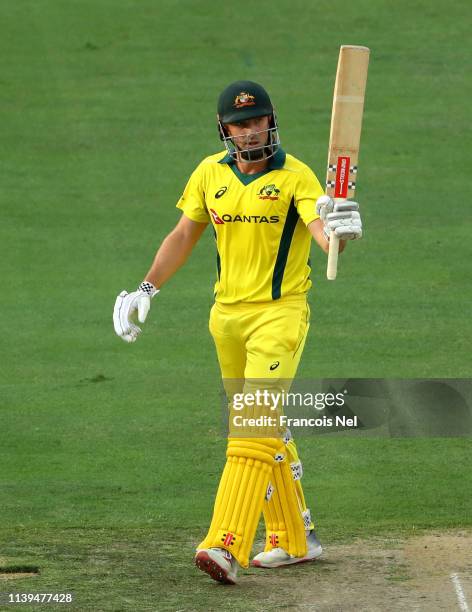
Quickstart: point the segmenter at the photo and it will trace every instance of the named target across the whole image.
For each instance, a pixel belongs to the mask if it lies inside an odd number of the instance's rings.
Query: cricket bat
[[[336,201],[341,201],[353,197],[356,186],[361,129],[370,50],[364,46],[342,45],[340,50],[334,91],[327,168],[326,193]],[[331,231],[327,269],[327,279],[332,280],[336,279],[339,244],[339,238]]]

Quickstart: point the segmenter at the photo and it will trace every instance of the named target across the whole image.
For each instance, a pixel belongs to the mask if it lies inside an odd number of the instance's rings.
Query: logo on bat
[[[335,192],[334,197],[345,198],[347,197],[348,188],[348,184],[350,165],[350,157],[344,156],[338,157],[336,175],[335,188]]]

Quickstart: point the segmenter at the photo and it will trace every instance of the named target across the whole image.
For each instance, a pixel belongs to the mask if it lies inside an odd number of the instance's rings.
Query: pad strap
[[[295,557],[305,557],[307,550],[305,526],[295,484],[293,469],[287,461],[276,463],[273,469],[272,480],[274,484],[274,488],[269,499],[267,499],[263,506],[264,517],[266,525],[266,551],[279,547]],[[301,468],[296,474],[301,474]]]
[[[299,460],[298,462],[294,462],[290,464],[291,469],[293,478],[296,481],[301,479],[303,475],[303,471],[302,464]]]
[[[301,480],[303,474],[303,470],[295,444],[288,429],[284,438],[287,456],[285,478],[278,478],[278,485],[273,474],[271,481],[273,486],[269,496],[267,496],[263,506],[264,517],[266,525],[266,551],[279,547],[296,556],[301,556],[293,552],[298,546],[297,541],[302,549],[301,541],[303,529],[303,543],[306,547],[306,533],[313,528],[310,513],[306,506]]]

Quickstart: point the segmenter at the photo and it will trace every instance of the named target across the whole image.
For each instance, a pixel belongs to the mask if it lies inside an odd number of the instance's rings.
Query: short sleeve
[[[206,207],[205,200],[204,175],[204,169],[201,163],[192,174],[187,184],[181,197],[177,203],[176,207],[182,210],[187,217],[196,222],[203,223],[210,223],[210,218]]]
[[[316,201],[324,192],[318,179],[311,169],[305,166],[300,173],[295,190],[295,205],[299,215],[306,226],[320,216],[316,212]]]

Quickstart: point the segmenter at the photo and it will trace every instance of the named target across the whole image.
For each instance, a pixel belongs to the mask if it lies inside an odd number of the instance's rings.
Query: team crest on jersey
[[[258,193],[259,199],[264,200],[278,200],[279,198],[280,191],[274,184],[270,184],[262,187]]]
[[[242,92],[236,96],[234,102],[234,107],[236,108],[240,108],[248,106],[252,106],[256,104],[255,100],[255,96],[248,94],[250,93],[244,92]]]

